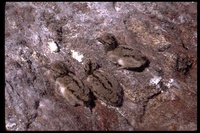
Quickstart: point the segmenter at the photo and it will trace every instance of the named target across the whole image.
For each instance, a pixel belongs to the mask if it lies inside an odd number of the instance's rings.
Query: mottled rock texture
[[[7,130],[12,130],[23,131],[28,130],[32,131],[57,130],[110,130],[114,131],[123,130],[123,131],[136,130],[167,130],[171,131],[178,130],[197,130],[197,2],[121,2],[6,2],[5,9],[5,126]],[[55,92],[55,82],[49,78],[49,64],[57,60],[64,61],[70,71],[74,73],[81,81],[87,78],[83,66],[83,61],[91,57],[98,61],[99,66],[108,69],[116,78],[122,87],[124,92],[123,103],[121,107],[115,107],[105,104],[97,98],[93,108],[89,108],[84,106],[72,106],[62,97]],[[113,33],[119,41],[142,51],[149,60],[149,66],[141,71],[134,71],[122,69],[117,69],[118,66],[106,59],[104,46],[95,39],[106,33]]]

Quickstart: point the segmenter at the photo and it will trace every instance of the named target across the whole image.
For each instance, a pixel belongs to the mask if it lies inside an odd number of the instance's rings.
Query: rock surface
[[[6,130],[13,130],[22,131],[29,130],[33,131],[56,130],[111,130],[118,131],[149,130],[153,131],[158,130],[197,130],[197,2],[157,2],[159,3],[147,2],[143,3],[137,2],[53,2],[6,2],[5,13],[5,123]],[[124,94],[123,104],[120,108],[107,105],[98,99],[95,100],[95,105],[92,109],[82,106],[73,107],[65,99],[55,94],[55,83],[48,77],[48,65],[56,60],[64,61],[72,72],[82,80],[86,79],[82,62],[89,57],[95,58],[100,66],[109,69],[114,75],[123,88]],[[95,39],[106,32],[114,34],[118,40],[138,49],[140,49],[148,58],[150,62],[149,66],[140,72],[121,69],[116,69],[116,65],[105,58],[105,52],[103,46]]]

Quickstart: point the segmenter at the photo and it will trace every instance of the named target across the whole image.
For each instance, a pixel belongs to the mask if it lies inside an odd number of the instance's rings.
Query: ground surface
[[[40,130],[119,130],[130,130],[197,130],[197,3],[193,2],[167,2],[155,3],[149,2],[145,3],[135,2],[82,2],[52,2],[48,3],[34,2],[7,2],[5,9],[5,113],[5,126],[7,130],[29,130],[33,131]],[[84,72],[82,62],[89,57],[95,58],[102,67],[111,69],[124,91],[124,99],[122,107],[113,107],[105,104],[97,99],[95,102],[95,107],[91,109],[83,106],[74,107],[68,104],[65,99],[56,95],[54,89],[54,82],[50,80],[47,73],[48,69],[46,66],[56,60],[64,61],[73,72],[82,80],[86,78]],[[105,52],[101,44],[95,39],[106,32],[114,34],[119,40],[139,49],[147,56],[150,62],[149,67],[141,72],[132,71],[120,69],[115,69],[117,66],[105,58]],[[55,46],[55,50],[48,45]]]

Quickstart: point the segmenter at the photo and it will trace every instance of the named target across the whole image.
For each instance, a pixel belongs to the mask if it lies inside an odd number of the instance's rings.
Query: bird
[[[54,61],[54,62],[50,64],[50,68],[51,74],[55,82],[55,89],[57,93],[62,95],[67,101],[69,104],[73,106],[84,105],[87,107],[90,107],[91,99],[90,91],[80,79],[73,73],[68,69],[66,64],[62,61]]]
[[[109,33],[106,33],[96,39],[104,45],[104,49],[106,53],[106,57],[112,62],[119,65],[118,69],[127,69],[138,70],[141,68],[145,68],[148,64],[149,63],[148,59],[139,49],[131,47],[131,46],[124,43],[123,44],[119,43],[119,42],[113,34]]]

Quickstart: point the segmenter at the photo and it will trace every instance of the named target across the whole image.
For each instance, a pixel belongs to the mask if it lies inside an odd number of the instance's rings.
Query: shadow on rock
[[[145,63],[145,64],[142,65],[142,66],[134,68],[127,68],[127,70],[138,72],[143,72],[145,68],[149,67],[150,63],[150,61],[148,59]]]

